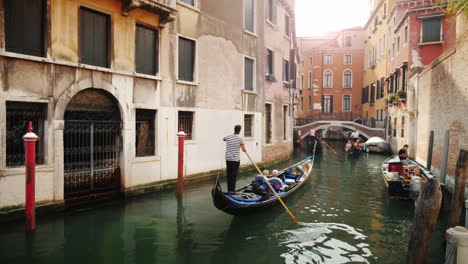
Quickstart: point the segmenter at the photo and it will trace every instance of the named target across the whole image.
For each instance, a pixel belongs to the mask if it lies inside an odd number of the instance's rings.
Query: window
[[[179,130],[182,124],[185,133],[186,135],[186,140],[192,140],[193,138],[193,112],[187,111],[179,111],[178,114],[178,125],[177,130]]]
[[[368,103],[369,101],[369,86],[365,86],[367,87],[363,87],[362,90],[362,103],[365,104],[363,103]]]
[[[195,56],[195,41],[185,38],[179,36],[179,40],[178,49],[179,47],[178,56],[178,80],[193,82],[194,80]]]
[[[323,84],[323,88],[332,88],[333,86],[333,74],[331,70],[325,70],[323,74],[323,78],[324,80]]]
[[[395,54],[395,44],[396,43],[392,42],[392,58]]]
[[[179,0],[179,1],[187,4],[193,6],[195,5],[195,0]]]
[[[343,111],[350,111],[351,109],[351,95],[343,95]]]
[[[402,69],[402,90],[405,91],[407,90],[406,76],[407,74],[407,65],[403,65],[401,71]]]
[[[244,24],[244,29],[250,32],[255,33],[255,4],[254,0],[244,0],[245,16],[245,22],[244,20],[245,26]]]
[[[85,8],[80,8],[80,63],[103,67],[109,67],[109,45],[110,19],[108,15]]]
[[[36,164],[44,164],[44,156],[45,136],[44,129],[45,125],[47,104],[26,102],[14,102],[6,101],[6,166],[23,166],[25,161],[24,142],[22,138],[28,130],[28,124],[31,120],[33,125],[33,130],[39,138],[36,144]]]
[[[396,137],[397,135],[397,128],[396,130],[397,124],[397,119],[395,116],[394,121],[393,132],[393,136]]]
[[[311,89],[312,87],[313,80],[312,71],[309,71],[308,82],[308,88]]]
[[[309,65],[312,65],[313,63],[313,57],[309,57]]]
[[[343,88],[352,88],[352,71],[350,70],[345,70],[343,74]]]
[[[283,68],[284,76],[283,80],[286,82],[289,82],[289,61],[285,60],[284,59]]]
[[[351,47],[351,43],[352,37],[350,36],[346,36],[345,39],[345,47]]]
[[[268,70],[268,74],[273,74],[274,56],[273,51],[269,49],[267,51],[267,56]]]
[[[285,34],[288,38],[290,35],[290,18],[286,13],[285,18],[285,25],[284,32],[285,30]]]
[[[252,137],[253,135],[253,115],[247,114],[245,115],[244,116],[244,137]]]
[[[304,74],[302,74],[301,77],[301,87],[302,89],[305,88],[304,85]]]
[[[270,104],[265,104],[265,143],[267,144],[271,144],[272,134],[272,105]]]
[[[434,18],[436,19],[431,19],[423,20],[422,23],[422,42],[434,42],[441,41],[441,19],[439,18]]]
[[[135,133],[136,138],[135,142],[136,146],[136,157],[149,156],[153,156],[155,153],[155,120],[156,110],[136,109],[136,135]]]
[[[397,39],[397,52],[399,52],[400,48],[400,36],[398,36]]]
[[[277,5],[277,0],[268,0],[267,5],[268,5],[267,10],[267,20],[272,23],[275,24],[276,24]]]
[[[308,96],[309,101],[308,106],[308,110],[311,111],[312,109],[312,96]]]
[[[324,64],[332,64],[332,55],[324,55]]]
[[[381,98],[380,93],[380,80],[377,80],[376,83],[376,99],[377,99]]]
[[[283,140],[287,140],[287,118],[288,110],[288,106],[283,106]]]
[[[408,41],[408,26],[406,25],[404,29],[404,43],[406,44]]]
[[[322,112],[325,113],[332,113],[333,111],[333,96],[331,95],[323,95],[322,98]]]
[[[26,0],[14,0],[12,1],[4,1],[4,13],[5,17],[4,23],[6,51],[36,56],[44,56],[44,26],[45,0],[39,0],[34,1]]]
[[[253,60],[249,58],[245,57],[244,62],[244,90],[249,91],[253,91],[254,89],[254,60]]]
[[[371,91],[370,92],[370,102],[372,105],[375,101],[375,93],[376,87],[375,83],[372,83],[370,87]]]
[[[404,137],[404,130],[405,122],[405,118],[406,117],[402,116],[401,123],[401,135],[399,136]]]
[[[136,51],[135,49],[136,72],[151,75],[155,75],[158,71],[158,33],[156,30],[139,25],[136,25]]]
[[[304,97],[301,97],[301,109],[303,112],[304,108]]]
[[[344,64],[352,64],[352,55],[345,55],[345,59],[344,57],[345,61],[344,59]]]

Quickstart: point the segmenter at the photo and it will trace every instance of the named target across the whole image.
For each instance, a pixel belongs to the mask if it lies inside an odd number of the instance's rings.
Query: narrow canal
[[[414,209],[412,202],[388,199],[379,167],[386,156],[371,154],[363,154],[357,157],[344,156],[341,143],[332,143],[333,148],[339,152],[335,155],[326,149],[317,157],[311,180],[286,203],[302,224],[296,226],[280,206],[265,212],[246,217],[235,217],[222,213],[213,207],[210,194],[212,183],[187,186],[183,200],[176,200],[174,192],[148,195],[124,201],[117,201],[72,211],[65,214],[38,218],[36,233],[26,236],[22,222],[4,224],[0,225],[0,263],[183,263],[400,263],[404,263]],[[428,263],[443,263],[443,223],[440,223],[433,239]],[[254,173],[240,177],[238,186],[251,182]],[[276,167],[285,167],[293,161],[289,161]]]

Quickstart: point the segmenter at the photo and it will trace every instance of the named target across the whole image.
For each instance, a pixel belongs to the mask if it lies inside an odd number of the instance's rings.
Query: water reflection
[[[280,255],[285,259],[285,263],[332,263],[336,264],[341,263],[357,262],[362,263],[370,263],[368,259],[372,258],[372,254],[366,241],[366,237],[361,230],[356,229],[348,225],[335,223],[301,223],[302,228],[289,230],[275,235],[281,240],[280,244],[286,246],[287,252]]]

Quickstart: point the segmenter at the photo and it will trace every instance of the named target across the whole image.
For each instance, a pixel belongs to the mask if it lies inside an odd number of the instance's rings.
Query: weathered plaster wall
[[[446,52],[434,62],[430,65],[419,75],[418,96],[417,141],[417,147],[416,158],[422,162],[426,162],[430,130],[434,130],[434,144],[432,164],[436,171],[441,169],[444,135],[446,130],[450,130],[450,136],[448,162],[447,173],[452,176],[455,174],[455,168],[460,149],[468,150],[468,117],[467,113],[468,99],[468,77],[466,73],[468,58],[468,36],[465,22],[465,28],[457,28],[459,37],[455,48]],[[463,22],[463,18],[459,17],[461,24]]]

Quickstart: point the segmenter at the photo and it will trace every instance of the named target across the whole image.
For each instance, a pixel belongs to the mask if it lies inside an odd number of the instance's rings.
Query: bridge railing
[[[301,118],[297,118],[295,121],[295,125],[298,126],[306,124],[317,121],[326,121],[324,120],[331,121],[353,121],[360,118],[360,116],[351,112],[341,112],[339,113],[324,113],[312,114],[308,115],[305,117]]]

